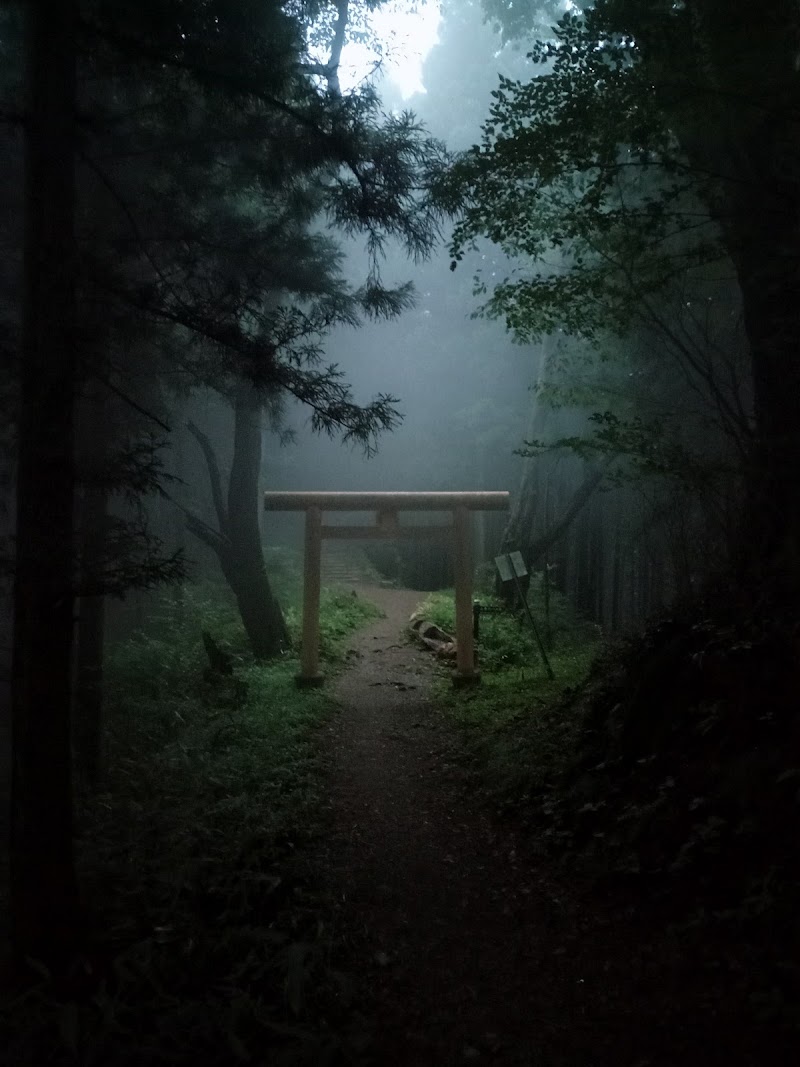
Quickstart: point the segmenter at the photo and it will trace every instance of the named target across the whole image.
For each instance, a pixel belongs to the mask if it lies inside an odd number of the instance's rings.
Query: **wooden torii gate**
[[[509,492],[473,492],[266,492],[264,498],[265,511],[305,511],[305,542],[301,671],[296,680],[299,685],[318,685],[324,680],[319,668],[319,617],[321,574],[321,543],[323,539],[396,539],[400,538],[451,539],[454,552],[454,563],[457,655],[454,685],[467,684],[480,680],[475,668],[472,623],[472,581],[471,512],[481,510],[508,510]],[[377,521],[371,526],[324,525],[322,519],[325,511],[375,511]],[[399,524],[398,517],[400,511],[450,511],[452,518],[450,523],[428,526]]]

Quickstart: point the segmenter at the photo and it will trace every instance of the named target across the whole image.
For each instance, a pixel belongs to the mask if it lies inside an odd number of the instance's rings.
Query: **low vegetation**
[[[480,688],[453,691],[443,679],[438,702],[462,727],[468,760],[498,809],[511,810],[535,850],[564,864],[603,904],[635,917],[653,931],[660,925],[670,933],[663,945],[651,931],[653,959],[668,972],[669,938],[696,972],[713,1011],[772,1028],[774,1042],[793,1049],[800,1034],[797,895],[800,861],[794,828],[800,801],[796,717],[798,624],[792,613],[742,601],[733,608],[727,590],[656,620],[645,632],[604,646],[588,639],[581,625],[565,628],[551,655],[556,681],[549,682],[518,622],[503,615],[485,628],[481,652],[484,671]],[[444,627],[453,626],[451,598],[437,594],[425,601],[425,612]]]
[[[460,728],[468,759],[478,771],[495,806],[505,809],[527,802],[531,794],[547,787],[563,770],[575,746],[581,721],[573,698],[587,678],[591,663],[601,646],[599,628],[577,617],[565,598],[554,592],[549,596],[549,612],[544,614],[541,575],[534,575],[528,598],[553,674],[552,680],[548,675],[529,620],[525,612],[488,593],[478,595],[482,606],[476,655],[481,674],[481,685],[455,691],[446,677],[438,684],[438,703]],[[453,592],[432,592],[420,606],[420,613],[450,633],[455,627]]]
[[[310,997],[325,997],[328,932],[320,928],[314,908],[315,889],[298,855],[325,827],[320,800],[320,769],[315,731],[334,709],[325,691],[298,689],[293,681],[299,665],[293,650],[269,665],[254,665],[233,604],[223,588],[207,585],[186,588],[180,600],[166,597],[145,630],[116,645],[107,672],[107,707],[110,730],[107,788],[81,806],[79,833],[81,877],[90,911],[99,921],[92,952],[64,990],[54,990],[47,976],[7,1005],[2,1016],[3,1044],[12,1063],[225,1064],[248,1061],[252,1047],[260,1048],[259,1062],[318,1063],[325,1054],[324,1006],[316,1005],[314,1033],[304,1031],[302,1020]],[[372,605],[349,593],[325,590],[322,607],[322,653],[329,674],[342,662],[341,638],[380,613]],[[288,622],[296,637],[298,616],[291,559],[276,583],[286,597]],[[211,670],[201,636],[205,630],[233,665],[230,675]]]

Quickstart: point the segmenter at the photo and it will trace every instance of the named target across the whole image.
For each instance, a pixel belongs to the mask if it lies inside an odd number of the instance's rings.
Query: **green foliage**
[[[554,341],[537,383],[539,432],[523,447],[522,455],[567,452],[604,465],[606,486],[634,483],[648,501],[677,493],[686,498],[724,551],[740,495],[743,475],[754,454],[751,374],[735,279],[741,244],[732,239],[731,221],[742,211],[741,189],[751,177],[730,172],[725,131],[735,131],[742,115],[730,113],[729,78],[734,61],[717,52],[709,69],[700,56],[717,32],[716,19],[691,14],[691,5],[638,4],[625,0],[601,0],[587,9],[572,8],[551,33],[531,42],[532,69],[526,77],[500,77],[478,144],[459,156],[441,187],[443,201],[460,212],[451,247],[453,268],[484,239],[509,259],[504,269],[496,250],[474,282],[483,315],[501,318],[520,342]],[[514,35],[520,32],[537,5],[505,12],[503,2],[489,7]],[[720,118],[711,137],[691,109],[698,104]]]
[[[565,7],[564,0],[482,0],[481,4],[486,20],[492,23],[501,33],[504,40],[514,41],[528,38],[532,32],[540,32],[546,29],[562,15]]]
[[[321,598],[320,643],[321,657],[334,661],[341,656],[341,640],[351,632],[373,619],[381,616],[381,611],[369,602],[362,599],[353,591],[338,590],[334,588],[324,590]]]
[[[108,667],[107,709],[111,735],[108,786],[79,812],[79,863],[82,881],[102,934],[79,989],[62,1005],[47,979],[0,1015],[3,1040],[10,1063],[225,1064],[240,1061],[317,1063],[325,1057],[326,1040],[307,1019],[335,1000],[334,981],[325,967],[330,935],[316,924],[314,889],[293,856],[325,826],[315,730],[334,710],[326,691],[298,689],[293,679],[299,665],[293,655],[265,666],[253,665],[235,609],[223,588],[187,587],[181,604],[164,600],[148,629],[116,647]],[[322,627],[329,670],[341,662],[341,640],[378,611],[359,599],[332,590],[323,598]],[[233,658],[233,677],[211,675],[199,633],[206,628]]]
[[[384,394],[358,404],[340,369],[324,361],[325,340],[333,327],[396,316],[412,302],[412,285],[384,286],[380,269],[386,239],[396,240],[412,258],[426,257],[437,242],[439,211],[427,193],[446,153],[409,114],[386,114],[370,85],[342,94],[327,84],[333,70],[309,59],[309,38],[330,36],[325,16],[338,17],[337,5],[241,1],[200,4],[93,0],[82,15],[78,37],[80,93],[83,103],[78,174],[80,205],[76,228],[79,256],[83,361],[141,416],[155,410],[151,395],[130,397],[129,366],[143,358],[148,365],[141,376],[154,384],[168,376],[168,388],[227,387],[244,375],[269,394],[295,397],[309,406],[312,427],[373,448],[376,435],[398,424],[395,399]],[[3,41],[2,111],[9,122],[21,120],[18,98],[24,79],[21,40],[6,16]],[[364,239],[371,263],[361,286],[343,276],[343,249],[327,229]],[[352,4],[341,11],[345,22],[361,22],[364,5]],[[7,138],[8,155],[19,165],[18,139]]]
[[[204,676],[208,663],[201,635],[206,630],[225,653],[231,656],[238,676],[252,669],[248,643],[235,600],[228,586],[208,583],[183,585],[179,596],[163,596],[146,629],[110,649],[106,683],[108,702],[113,708],[114,737],[119,736],[124,746],[150,743],[181,730],[184,723],[191,720],[193,706],[209,692]],[[341,642],[345,636],[381,613],[370,602],[337,589],[327,587],[322,590],[320,612],[320,657],[334,666],[341,658]],[[277,596],[282,603],[294,647],[299,646],[301,628],[299,556],[288,549],[269,549],[268,564],[273,570]],[[286,655],[282,661],[289,673],[299,665],[295,655]]]
[[[556,680],[550,682],[541,666],[482,673],[481,686],[459,692],[454,690],[449,681],[439,684],[437,702],[460,728],[467,757],[494,805],[503,810],[529,804],[531,799],[554,784],[572,762],[583,719],[571,696],[584,684],[598,645],[555,651],[550,657]]]
[[[605,478],[607,483],[615,486],[654,478],[667,479],[693,491],[715,493],[726,478],[730,483],[735,477],[739,468],[731,456],[711,456],[707,439],[703,444],[705,448],[699,449],[696,443],[682,440],[676,423],[678,412],[670,413],[670,426],[658,418],[645,419],[637,413],[628,418],[622,418],[610,410],[588,414],[589,434],[564,436],[551,440],[526,440],[516,453],[529,458],[566,451],[586,461],[614,461],[614,466],[606,469]]]
[[[552,652],[547,652],[556,678],[549,680],[530,632],[530,623],[509,613],[482,616],[478,658],[482,684],[473,688],[454,690],[448,678],[437,685],[437,702],[460,728],[467,757],[495,804],[503,808],[528,801],[530,797],[557,779],[573,758],[582,718],[571,696],[582,687],[599,647],[598,629],[577,619],[565,598],[553,592],[551,624],[556,638]],[[454,630],[454,609],[452,593],[432,593],[418,609],[445,630]],[[535,575],[530,599],[539,625],[543,623],[536,611],[541,575]],[[502,601],[483,596],[480,601],[490,607],[502,607]]]
[[[376,606],[359,596],[352,590],[346,590],[334,585],[322,587],[320,603],[320,656],[327,662],[334,664],[341,658],[341,642],[348,634],[381,614]],[[266,566],[277,597],[282,604],[293,645],[299,647],[302,623],[302,557],[298,551],[283,547],[271,547],[265,551]]]
[[[248,659],[246,639],[232,594],[225,587],[187,584],[180,589],[180,599],[167,595],[160,599],[146,630],[137,632],[129,639],[111,646],[108,653],[105,683],[106,702],[112,711],[110,745],[125,751],[134,750],[142,753],[176,735],[194,716],[194,710],[204,691],[203,673],[208,663],[201,636],[203,630],[208,631],[225,651],[233,655],[238,667],[243,667]]]
[[[276,599],[285,607],[298,605],[302,587],[303,561],[301,553],[296,549],[285,546],[270,545],[264,547],[265,567]]]
[[[478,599],[485,610],[480,617],[480,637],[477,647],[478,664],[482,672],[495,672],[510,668],[526,668],[538,671],[541,661],[537,645],[527,616],[521,608],[510,609],[506,602],[490,594],[481,594]],[[565,597],[555,589],[549,590],[550,606],[549,620],[545,617],[544,608],[543,573],[537,572],[532,577],[527,599],[540,633],[550,638],[556,653],[579,650],[585,647],[594,648],[599,638],[598,627],[579,618]],[[420,605],[419,612],[448,632],[453,633],[455,629],[455,608],[453,590],[431,593]]]
[[[721,258],[716,227],[701,204],[710,197],[708,176],[687,171],[662,112],[650,77],[630,39],[610,32],[600,12],[567,15],[561,19],[554,38],[536,42],[531,57],[542,72],[527,83],[501,77],[480,142],[455,163],[445,190],[465,208],[453,235],[453,268],[473,241],[484,235],[519,262],[515,272],[498,283],[478,283],[479,292],[491,292],[483,311],[503,318],[521,340],[535,340],[558,329],[596,341],[608,330],[623,334],[638,312],[638,303],[661,290],[677,270]]]

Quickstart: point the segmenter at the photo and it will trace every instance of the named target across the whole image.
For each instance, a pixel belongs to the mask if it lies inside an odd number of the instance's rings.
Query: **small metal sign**
[[[521,553],[522,552],[517,551],[496,557],[494,561],[502,582],[509,582],[515,579],[519,579],[527,576],[528,571]]]
[[[517,578],[522,578],[528,576],[528,571],[521,553],[522,552],[517,551],[510,553],[509,558],[515,574]]]
[[[495,564],[502,582],[509,582],[513,580],[514,576],[510,562],[510,556],[504,555],[495,557]]]
[[[495,558],[495,564],[502,582],[505,583],[513,581],[520,601],[525,610],[531,625],[538,648],[549,678],[553,681],[554,675],[526,596],[520,580],[528,575],[528,571],[520,551],[510,552]]]

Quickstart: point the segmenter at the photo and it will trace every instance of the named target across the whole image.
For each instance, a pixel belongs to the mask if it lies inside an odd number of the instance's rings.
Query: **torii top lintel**
[[[504,491],[430,492],[314,492],[293,491],[289,492],[265,492],[264,497],[265,511],[293,511],[317,508],[321,511],[378,511],[387,510],[444,511],[457,509],[502,511],[509,509],[509,493]]]

